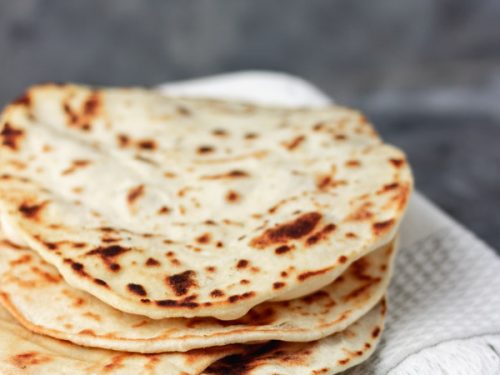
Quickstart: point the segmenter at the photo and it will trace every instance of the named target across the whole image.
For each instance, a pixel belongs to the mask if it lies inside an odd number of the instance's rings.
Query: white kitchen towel
[[[401,248],[397,258],[394,276],[389,291],[389,314],[383,339],[377,351],[369,361],[346,372],[350,375],[415,375],[419,374],[500,375],[500,260],[490,248],[417,192],[411,199],[408,211],[401,227]],[[262,103],[292,106],[322,106],[332,101],[314,86],[299,78],[280,73],[254,71],[233,73],[188,81],[171,83],[159,86],[159,91],[173,95],[205,96],[240,99]]]

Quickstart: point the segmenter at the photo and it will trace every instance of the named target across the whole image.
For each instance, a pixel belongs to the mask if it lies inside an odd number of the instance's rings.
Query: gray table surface
[[[359,0],[324,1],[320,0],[226,0],[190,2],[176,0],[50,0],[0,0],[0,104],[3,105],[33,83],[44,81],[72,81],[102,85],[152,85],[160,82],[244,69],[261,69],[285,71],[307,78],[343,104],[360,108],[373,120],[385,138],[406,150],[413,166],[418,188],[445,210],[494,247],[500,249],[500,95],[500,2],[493,0],[406,0],[381,0],[374,2]]]

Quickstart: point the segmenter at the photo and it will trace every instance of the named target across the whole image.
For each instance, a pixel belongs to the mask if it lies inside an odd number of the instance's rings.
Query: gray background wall
[[[102,85],[152,85],[160,82],[242,69],[266,69],[286,71],[307,78],[344,104],[361,108],[377,125],[387,139],[403,147],[408,153],[415,170],[418,187],[443,208],[498,249],[500,245],[500,21],[500,1],[490,0],[331,0],[168,0],[0,0],[0,106],[21,92],[26,87],[39,81],[73,81]]]

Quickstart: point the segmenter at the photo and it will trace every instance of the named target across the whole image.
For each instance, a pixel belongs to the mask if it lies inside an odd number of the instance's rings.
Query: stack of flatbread
[[[364,361],[374,352],[383,330],[386,311],[385,295],[394,263],[398,228],[412,189],[412,174],[402,151],[383,143],[367,120],[357,112],[340,107],[286,109],[204,99],[166,97],[144,89],[93,89],[85,86],[45,84],[33,87],[3,110],[0,126],[0,321],[0,373],[9,374],[335,374]]]

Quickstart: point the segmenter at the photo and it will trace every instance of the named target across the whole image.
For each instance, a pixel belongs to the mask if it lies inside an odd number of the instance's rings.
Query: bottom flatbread
[[[265,303],[254,308],[242,318],[235,321],[222,321],[206,318],[155,320],[118,311],[87,293],[74,288],[67,284],[53,266],[47,263],[35,252],[3,241],[0,233],[0,303],[24,326],[34,332],[69,341],[79,345],[122,351],[149,353],[162,352],[178,352],[201,348],[251,342],[266,342],[272,340],[303,342],[315,341],[343,330],[369,311],[384,295],[390,279],[396,246],[390,243],[356,261],[332,284],[310,295],[290,301]]]
[[[116,375],[140,374],[157,375],[192,375],[199,374],[212,363],[225,356],[237,353],[240,349],[235,346],[212,348],[181,353],[147,354],[139,354],[81,347],[68,342],[55,339],[33,333],[20,326],[15,320],[4,308],[0,306],[0,374],[5,375],[81,375],[97,374]]]
[[[71,343],[32,333],[21,326],[14,319],[4,308],[0,307],[0,373],[4,375],[31,374],[35,375],[123,374],[147,374],[192,375],[201,373],[214,375],[219,374],[234,375],[285,374],[335,374],[366,360],[374,351],[379,341],[384,325],[384,319],[386,312],[386,304],[384,298],[380,303],[358,321],[341,332],[317,341],[306,343],[296,343],[272,341],[259,346],[232,346],[195,350],[183,353],[139,354],[82,347]]]
[[[385,297],[380,303],[358,321],[343,331],[314,342],[298,343],[272,341],[258,348],[247,347],[247,352],[229,356],[222,359],[211,365],[203,374],[212,375],[302,375],[308,374],[315,375],[326,375],[337,374],[366,360],[374,351],[380,339],[384,324],[386,312],[386,302]]]

